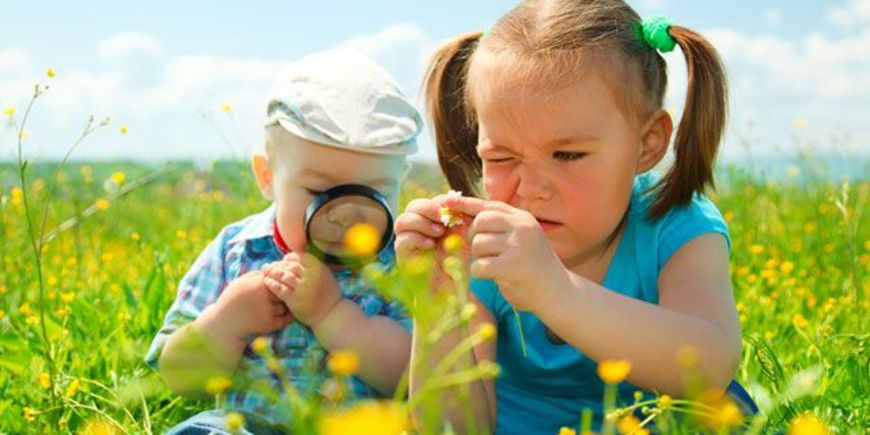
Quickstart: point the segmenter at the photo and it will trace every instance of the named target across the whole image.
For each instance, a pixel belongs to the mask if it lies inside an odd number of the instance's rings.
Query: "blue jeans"
[[[213,434],[222,435],[236,434],[241,435],[284,435],[288,433],[273,425],[263,418],[253,414],[247,413],[242,413],[245,419],[244,427],[235,432],[230,432],[225,423],[225,418],[228,411],[217,409],[202,412],[191,417],[168,430],[167,435],[209,435]]]

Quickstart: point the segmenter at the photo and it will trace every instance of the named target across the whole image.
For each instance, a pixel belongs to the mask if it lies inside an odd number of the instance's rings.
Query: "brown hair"
[[[640,35],[640,16],[622,0],[526,0],[499,19],[483,40],[481,32],[467,33],[445,43],[436,51],[429,65],[424,85],[427,112],[433,125],[440,166],[452,188],[471,194],[478,194],[477,183],[481,176],[481,161],[476,151],[478,129],[470,89],[490,78],[476,76],[473,66],[477,47],[509,63],[513,82],[554,89],[572,81],[582,69],[592,64],[603,64],[613,76],[611,89],[627,115],[643,119],[662,107],[667,81],[665,60],[657,51],[646,44]],[[684,53],[688,71],[688,87],[684,110],[674,140],[675,162],[668,172],[652,189],[656,198],[650,209],[650,217],[657,219],[673,207],[689,203],[692,196],[713,185],[712,167],[725,124],[727,104],[727,88],[724,68],[716,51],[706,39],[686,27],[672,26],[668,31]]]

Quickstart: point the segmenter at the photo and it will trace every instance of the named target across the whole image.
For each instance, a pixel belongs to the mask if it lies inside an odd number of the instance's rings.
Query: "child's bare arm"
[[[345,350],[352,351],[359,356],[360,366],[357,375],[376,390],[385,394],[392,394],[406,367],[410,354],[410,335],[397,321],[385,316],[367,317],[355,303],[341,297],[341,291],[333,275],[325,265],[311,255],[290,253],[281,261],[264,267],[266,284],[277,297],[285,302],[299,322],[308,325],[327,351]]]
[[[205,384],[209,378],[219,375],[230,375],[235,369],[246,346],[248,336],[252,334],[263,334],[283,328],[293,320],[287,308],[264,287],[262,272],[251,272],[232,281],[215,303],[209,305],[197,319],[176,331],[168,340],[159,358],[159,371],[170,389],[179,394],[196,397],[203,397]]]
[[[360,366],[357,375],[367,384],[382,394],[392,395],[407,366],[411,350],[411,335],[394,319],[380,315],[367,317],[356,303],[343,298],[327,315],[314,325],[310,325],[316,337],[328,351],[347,350],[356,353],[359,357]]]

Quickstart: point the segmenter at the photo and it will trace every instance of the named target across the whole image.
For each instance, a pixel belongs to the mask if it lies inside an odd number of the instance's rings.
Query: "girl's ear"
[[[670,114],[663,109],[659,109],[650,117],[643,129],[641,148],[636,171],[639,174],[648,171],[661,161],[667,151],[673,129],[673,123]]]
[[[255,152],[252,158],[252,170],[259,188],[263,196],[268,200],[273,200],[272,182],[273,178],[273,171],[270,164],[268,155],[264,152]]]

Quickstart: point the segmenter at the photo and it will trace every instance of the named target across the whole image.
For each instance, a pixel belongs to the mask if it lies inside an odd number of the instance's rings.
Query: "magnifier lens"
[[[363,259],[376,256],[392,236],[392,220],[385,202],[379,195],[367,195],[359,193],[346,193],[341,195],[335,195],[322,203],[310,216],[307,222],[308,241],[314,252],[323,255],[327,262],[342,264],[351,264]]]

